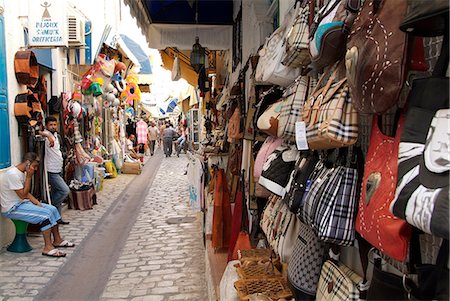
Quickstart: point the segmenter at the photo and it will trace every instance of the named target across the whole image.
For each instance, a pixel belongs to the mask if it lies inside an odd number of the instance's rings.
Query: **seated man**
[[[40,202],[30,193],[32,177],[39,165],[39,159],[35,153],[29,152],[24,155],[22,162],[16,166],[11,168],[4,174],[0,183],[0,197],[1,211],[3,216],[11,219],[20,220],[33,224],[39,224],[44,237],[44,247],[41,255],[53,257],[65,257],[67,254],[57,249],[60,248],[74,247],[74,244],[62,238],[59,232],[59,227],[58,223],[62,220],[57,208],[51,205]]]
[[[138,160],[140,160],[140,156],[138,155],[136,151],[137,147],[134,146],[135,136],[136,135],[132,134],[127,138],[126,145],[126,150],[127,154],[129,154],[131,158]]]

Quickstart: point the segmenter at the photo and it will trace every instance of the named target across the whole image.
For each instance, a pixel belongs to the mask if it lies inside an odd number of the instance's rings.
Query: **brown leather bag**
[[[39,75],[39,70],[37,60],[34,53],[30,50],[25,50],[21,51],[17,51],[15,55],[14,64],[15,72],[18,83],[28,86],[35,87],[37,83]]]
[[[346,61],[347,77],[353,104],[356,110],[362,113],[383,113],[396,104],[404,82],[407,56],[407,35],[398,28],[406,13],[406,0],[391,1],[387,0],[366,0],[354,22],[347,46]]]
[[[243,138],[243,132],[242,132],[240,124],[241,120],[241,116],[239,107],[236,107],[234,112],[229,121],[228,128],[228,138],[231,139],[239,139]]]

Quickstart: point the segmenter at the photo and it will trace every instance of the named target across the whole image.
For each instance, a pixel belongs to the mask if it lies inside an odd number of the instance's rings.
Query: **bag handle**
[[[447,30],[445,34],[444,33],[444,38],[442,43],[441,52],[439,57],[435,65],[432,75],[434,77],[445,77],[449,62],[449,36],[448,27]]]

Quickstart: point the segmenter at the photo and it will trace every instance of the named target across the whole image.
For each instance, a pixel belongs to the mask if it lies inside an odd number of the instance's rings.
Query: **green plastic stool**
[[[32,249],[27,240],[27,229],[28,223],[24,221],[11,219],[15,226],[16,232],[16,233],[15,237],[12,243],[8,246],[7,250],[11,252],[19,253],[23,253],[31,251]]]

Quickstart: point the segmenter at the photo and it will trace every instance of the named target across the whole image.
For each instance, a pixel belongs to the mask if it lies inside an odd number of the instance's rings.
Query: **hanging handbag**
[[[181,77],[181,68],[178,55],[176,53],[175,56],[172,70],[171,75],[172,82],[173,81],[178,81]]]
[[[449,16],[449,2],[446,0],[436,0],[432,1],[426,0],[408,0],[408,12],[401,23],[399,28],[403,31],[416,36],[432,37],[444,35],[448,28]]]
[[[350,0],[331,0],[326,5],[321,8],[314,18],[314,22],[310,30],[310,39],[309,48],[312,64],[317,70],[321,70],[325,67],[331,65],[345,56],[347,37],[353,22],[360,7],[360,1]]]
[[[335,82],[338,70],[338,68],[335,68],[324,87],[320,88],[320,84],[324,81],[326,74],[322,76],[316,88],[306,102],[304,106],[303,117],[306,127],[306,136],[308,145],[310,149],[326,149],[342,147],[354,144],[357,140],[358,136],[358,114],[354,108],[350,97],[346,77],[336,82]]]
[[[14,62],[14,67],[16,78],[18,83],[28,86],[33,87],[37,84],[39,75],[39,69],[37,59],[33,51],[29,50],[20,50],[15,53]]]
[[[311,0],[309,1],[301,1],[303,3],[297,3],[297,0],[295,6],[294,22],[287,33],[285,40],[286,46],[286,51],[282,59],[281,63],[286,66],[291,67],[305,67],[311,62],[308,48],[309,44],[309,29],[312,23],[315,6],[315,0]]]
[[[282,145],[283,141],[283,139],[270,136],[268,136],[259,150],[255,160],[253,176],[259,178],[261,175],[264,163],[265,163],[269,155],[273,153],[275,149]]]
[[[366,0],[363,6],[354,22],[347,45],[346,62],[347,77],[351,96],[356,110],[361,113],[382,113],[396,105],[405,80],[407,53],[407,35],[398,29],[399,25],[406,12],[406,0],[391,1],[387,0]]]
[[[294,248],[288,267],[288,280],[292,288],[310,296],[314,297],[316,293],[322,266],[325,259],[325,243],[320,241],[311,228],[299,221],[299,234],[295,244]]]
[[[376,248],[388,256],[401,261],[405,260],[407,253],[408,244],[411,233],[411,227],[404,221],[392,215],[389,210],[389,205],[394,198],[397,179],[397,171],[398,153],[400,138],[403,128],[405,117],[401,116],[398,123],[395,137],[389,137],[381,133],[378,126],[377,117],[373,118],[371,137],[368,151],[367,153],[358,211],[356,223],[356,229],[361,236]]]
[[[308,153],[307,155],[303,155],[297,161],[294,169],[291,174],[289,181],[286,186],[285,193],[282,197],[283,200],[287,205],[291,212],[298,214],[299,210],[302,205],[303,197],[305,193],[308,182],[313,171],[319,160],[319,156],[315,153]]]
[[[322,268],[318,284],[316,298],[317,301],[339,301],[343,300],[352,301],[360,301],[360,293],[359,286],[362,282],[363,278],[342,263],[335,260],[327,260],[324,264]]]
[[[242,157],[242,147],[241,143],[237,143],[239,144],[235,144],[230,153],[229,158],[227,165],[228,170],[232,175],[239,176],[241,171]]]
[[[260,84],[273,84],[285,87],[288,87],[300,74],[300,69],[288,67],[281,64],[281,61],[285,52],[284,38],[288,24],[292,21],[292,17],[289,13],[285,18],[284,23],[279,28],[275,30],[269,38],[267,38],[263,47],[259,52],[259,61],[256,69],[255,78],[256,82]]]
[[[295,123],[302,120],[301,114],[302,116],[303,105],[309,93],[313,90],[315,82],[313,79],[308,76],[300,76],[290,87],[285,90],[282,101],[280,113],[278,120],[278,128],[276,136],[288,140],[295,141]]]
[[[355,221],[357,210],[358,199],[357,190],[357,186],[358,174],[356,169],[342,166],[336,166],[333,170],[322,194],[319,199],[316,199],[317,205],[314,215],[313,224],[313,228],[316,232],[319,238],[323,241],[344,246],[348,246],[353,244],[355,237]]]
[[[289,175],[293,169],[299,153],[295,146],[288,146],[282,145],[276,149],[273,153],[268,156],[266,161],[263,166],[261,177],[259,179],[259,183],[265,187],[270,191],[275,194],[279,196],[283,195],[283,192],[289,179]]]
[[[230,139],[242,139],[243,135],[240,124],[241,122],[241,115],[240,111],[239,106],[237,106],[234,111],[234,112],[231,117],[228,124],[228,132],[227,130],[228,136],[228,140],[230,143]]]
[[[271,136],[277,137],[279,125],[279,120],[284,102],[280,101],[270,105],[258,119],[257,124],[258,129],[267,134]]]
[[[408,110],[406,114],[405,129],[401,137],[399,155],[397,188],[395,197],[390,206],[391,212],[396,216],[405,220],[412,225],[426,232],[444,238],[449,238],[449,170],[448,166],[432,167],[436,164],[448,162],[449,154],[447,149],[440,147],[448,144],[448,117],[449,99],[449,78],[445,76],[448,64],[448,35],[445,35],[441,53],[431,77],[414,80],[408,100]]]

